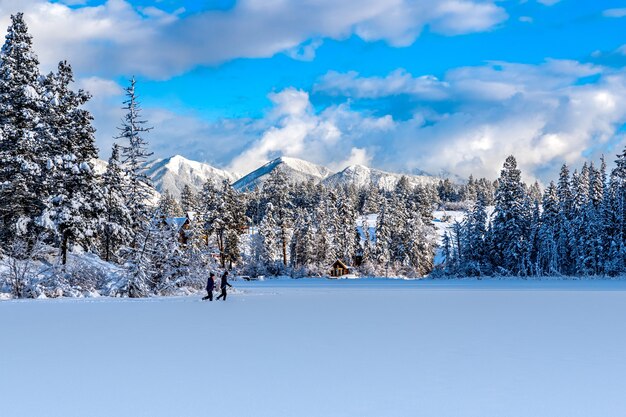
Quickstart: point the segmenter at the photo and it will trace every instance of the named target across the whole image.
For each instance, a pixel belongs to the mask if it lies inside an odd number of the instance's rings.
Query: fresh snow
[[[324,417],[437,416],[578,417],[622,415],[626,409],[626,361],[623,354],[626,347],[626,281],[525,281],[283,280],[252,283],[232,282],[240,293],[229,296],[227,302],[200,302],[200,296],[132,300],[111,298],[0,301],[0,316],[4,318],[0,348],[0,386],[2,415],[14,417],[69,417],[272,416]]]

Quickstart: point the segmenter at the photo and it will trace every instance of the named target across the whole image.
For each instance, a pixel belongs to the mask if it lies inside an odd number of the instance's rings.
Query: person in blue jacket
[[[220,289],[221,287],[221,293],[217,298],[218,301],[222,297],[224,301],[226,300],[227,292],[226,288],[228,287],[232,287],[233,286],[228,283],[228,271],[225,271],[222,277],[221,278]]]
[[[206,300],[213,301],[213,292],[215,285],[214,279],[216,275],[212,272],[211,272],[209,277],[207,280],[206,288],[207,292],[207,296],[203,297],[202,300]]]

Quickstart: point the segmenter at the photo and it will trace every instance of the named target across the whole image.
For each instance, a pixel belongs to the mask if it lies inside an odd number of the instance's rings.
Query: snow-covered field
[[[626,415],[626,281],[521,281],[286,280],[249,283],[233,282],[239,292],[224,302],[202,302],[196,297],[133,300],[108,298],[0,301],[0,415],[10,417],[29,416],[63,417],[252,416],[344,417],[353,416],[507,416],[615,416]]]

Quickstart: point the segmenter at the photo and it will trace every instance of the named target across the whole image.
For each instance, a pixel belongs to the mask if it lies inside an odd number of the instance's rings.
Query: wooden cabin
[[[173,228],[177,231],[179,237],[178,239],[181,244],[187,244],[188,238],[188,230],[195,218],[195,214],[193,212],[189,212],[183,217],[176,217],[164,218],[163,221],[169,226]]]
[[[352,268],[348,266],[340,260],[339,259],[334,262],[331,268],[330,275],[332,277],[339,277],[353,273],[352,272]]]

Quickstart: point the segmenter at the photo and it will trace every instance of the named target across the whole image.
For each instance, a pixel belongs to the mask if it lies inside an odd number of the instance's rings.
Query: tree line
[[[512,276],[615,276],[625,272],[624,248],[626,213],[624,206],[626,191],[626,151],[618,156],[615,167],[608,175],[604,158],[598,166],[585,163],[580,170],[572,173],[567,165],[563,165],[557,182],[550,182],[540,198],[536,198],[521,181],[521,173],[513,156],[506,158],[495,193],[494,213],[488,214],[486,200],[479,198],[464,220],[455,224],[452,231],[445,236],[443,246],[445,261],[443,267],[444,274],[455,276],[507,275]]]

